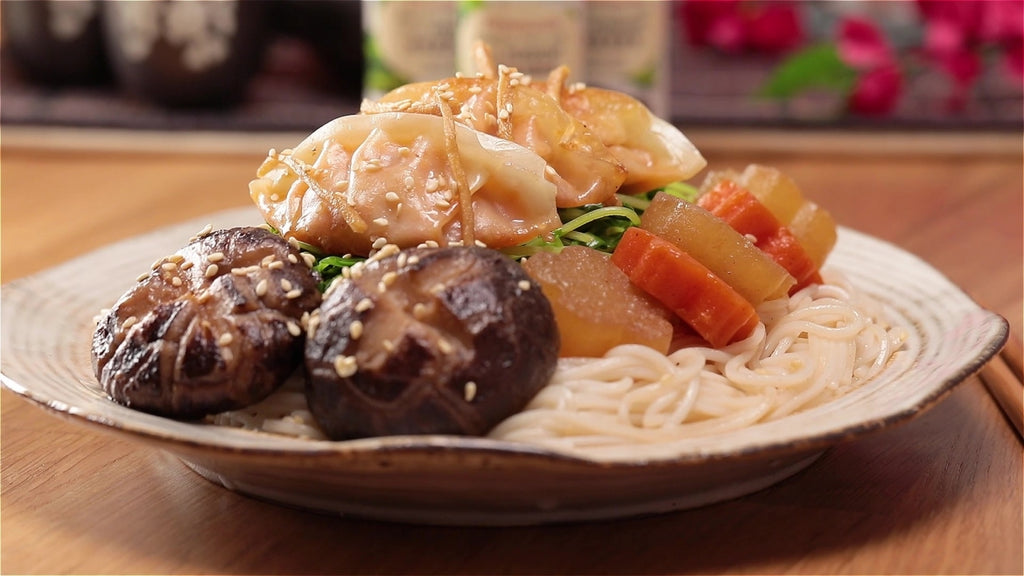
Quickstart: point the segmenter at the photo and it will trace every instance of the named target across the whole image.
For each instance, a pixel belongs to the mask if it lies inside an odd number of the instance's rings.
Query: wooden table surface
[[[794,573],[1021,574],[1024,570],[1022,443],[978,379],[972,376],[936,407],[910,422],[836,446],[806,470],[773,487],[745,497],[697,509],[635,519],[554,526],[514,528],[439,528],[373,522],[308,513],[249,499],[209,483],[166,454],[111,434],[57,419],[4,389],[1,397],[0,573],[19,573]],[[987,306],[1008,318],[1015,333],[1022,330],[1022,160],[1019,135],[922,135],[856,138],[821,134],[690,133],[714,167],[740,167],[752,161],[782,168],[843,224],[890,241],[924,258]],[[198,145],[185,136],[12,139],[5,131],[2,152],[2,281],[26,276],[116,240],[219,209],[248,204],[246,187],[267,148],[292,146],[296,140],[278,135],[251,135],[223,147]]]

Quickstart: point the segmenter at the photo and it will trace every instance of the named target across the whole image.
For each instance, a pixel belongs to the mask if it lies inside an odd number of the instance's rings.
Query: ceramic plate
[[[907,326],[911,333],[908,350],[876,378],[839,400],[786,418],[715,437],[663,457],[643,461],[596,462],[536,448],[486,439],[437,436],[395,437],[341,442],[309,441],[165,419],[125,408],[107,399],[93,378],[89,356],[93,318],[101,308],[109,307],[156,257],[173,252],[208,223],[220,228],[261,222],[254,209],[237,209],[163,229],[110,246],[41,273],[2,286],[2,385],[54,414],[169,451],[207,479],[250,496],[324,512],[416,523],[506,525],[600,519],[659,512],[702,505],[760,490],[804,468],[833,444],[909,419],[935,403],[992,357],[1006,340],[1006,320],[979,307],[946,278],[919,259],[891,245],[848,229],[841,229],[838,243],[829,261],[856,286],[883,302],[892,320]]]

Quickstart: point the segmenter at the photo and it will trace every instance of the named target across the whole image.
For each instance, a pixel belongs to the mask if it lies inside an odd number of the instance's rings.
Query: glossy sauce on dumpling
[[[558,188],[557,207],[571,207],[610,201],[626,177],[626,171],[616,157],[584,124],[567,113],[551,98],[540,90],[518,82],[509,82],[507,108],[498,111],[498,79],[487,77],[454,77],[441,81],[409,84],[395,89],[364,110],[390,105],[414,108],[429,108],[435,101],[435,88],[442,86],[457,121],[487,134],[499,135],[499,116],[506,115],[511,129],[509,140],[533,150],[551,166],[550,176]]]
[[[320,128],[292,150],[269,154],[250,185],[250,194],[268,222],[285,235],[335,254],[367,254],[379,238],[405,248],[431,240],[445,246],[462,240],[459,195],[444,138],[443,120],[440,116],[406,113],[343,116]],[[560,224],[555,203],[556,186],[546,178],[545,162],[528,148],[457,125],[456,136],[459,158],[472,198],[474,238],[492,247],[513,246],[549,232]]]

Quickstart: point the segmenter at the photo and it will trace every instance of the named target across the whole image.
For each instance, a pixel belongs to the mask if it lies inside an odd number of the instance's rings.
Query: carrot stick
[[[634,284],[658,300],[687,323],[712,346],[717,348],[749,336],[760,321],[753,306],[722,280],[680,248],[668,241],[640,228],[633,227],[626,231],[611,258],[612,262],[622,269]]]
[[[780,227],[775,233],[760,240],[755,244],[793,275],[797,282],[790,290],[790,294],[810,284],[823,282],[815,264],[793,234],[785,227]]]
[[[782,225],[772,212],[752,194],[731,180],[722,180],[713,187],[699,197],[697,204],[730,224],[732,228],[743,234],[759,238],[772,234]]]
[[[722,180],[704,194],[697,200],[699,205],[726,222],[741,234],[753,236],[754,244],[789,272],[798,281],[790,290],[790,294],[812,283],[821,282],[817,266],[792,232],[778,220],[768,208],[749,191],[730,180]]]

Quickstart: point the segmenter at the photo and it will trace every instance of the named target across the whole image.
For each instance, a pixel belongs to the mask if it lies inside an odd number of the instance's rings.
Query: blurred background
[[[1,0],[0,122],[3,126],[108,127],[138,130],[309,131],[336,117],[358,111],[359,101],[409,81],[434,79],[474,68],[468,47],[476,37],[490,42],[497,60],[538,75],[562,62],[572,67],[571,80],[628,91],[645,101],[655,112],[685,127],[830,128],[1021,131],[1024,112],[1023,0],[957,1],[613,1],[507,2],[472,0],[449,2],[379,2],[339,0]]]

